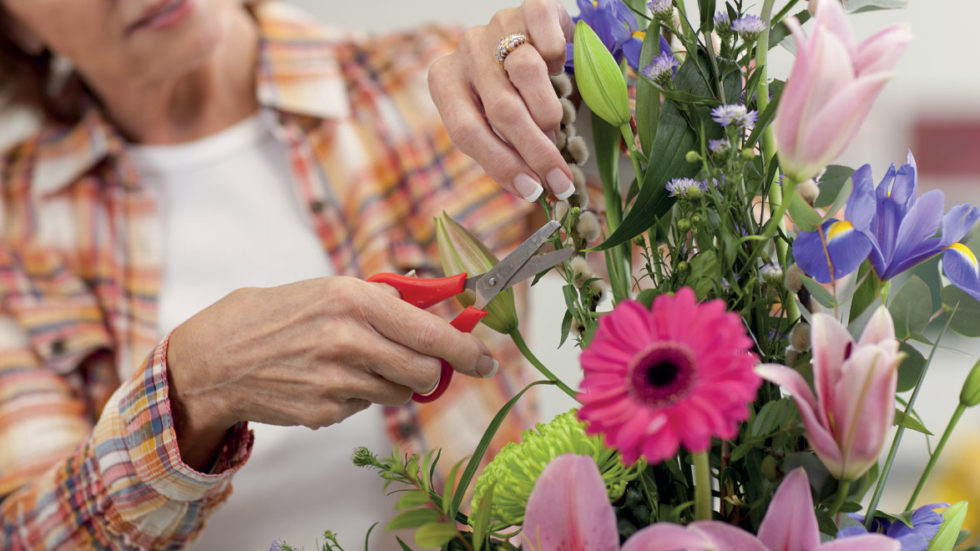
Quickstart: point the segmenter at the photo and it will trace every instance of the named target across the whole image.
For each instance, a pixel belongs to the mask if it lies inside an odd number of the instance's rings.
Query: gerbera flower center
[[[682,343],[672,342],[655,342],[636,355],[629,365],[629,373],[630,393],[636,398],[653,407],[663,407],[671,405],[686,396],[694,385],[696,374],[694,358],[689,348]]]

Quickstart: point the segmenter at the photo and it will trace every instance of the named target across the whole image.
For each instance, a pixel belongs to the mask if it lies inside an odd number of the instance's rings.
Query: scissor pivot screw
[[[496,278],[491,276],[488,280],[487,282],[490,287],[492,287],[496,286],[497,282],[497,280]]]

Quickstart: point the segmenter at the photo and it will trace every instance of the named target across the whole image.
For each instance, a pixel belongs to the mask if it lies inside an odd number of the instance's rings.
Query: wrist
[[[169,336],[166,345],[167,376],[169,384],[168,396],[178,445],[183,463],[201,472],[209,471],[220,449],[228,429],[235,425],[238,419],[224,406],[224,401],[213,395],[207,384],[202,384],[198,380],[206,371],[203,362],[196,361],[192,346],[184,339],[185,333],[179,326]]]

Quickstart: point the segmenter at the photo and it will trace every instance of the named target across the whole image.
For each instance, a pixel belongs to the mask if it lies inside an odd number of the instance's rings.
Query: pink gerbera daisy
[[[581,355],[584,377],[578,397],[584,403],[577,416],[588,423],[587,433],[603,434],[607,443],[622,452],[624,460],[631,463],[641,456],[651,463],[657,463],[676,454],[680,444],[693,453],[708,450],[713,436],[729,439],[737,435],[737,423],[748,417],[747,404],[753,400],[761,380],[753,371],[759,360],[750,350],[752,342],[746,334],[739,316],[726,311],[724,302],[717,299],[699,305],[691,288],[682,288],[676,294],[657,296],[650,311],[638,302],[624,301],[600,320],[599,327],[590,345]]]

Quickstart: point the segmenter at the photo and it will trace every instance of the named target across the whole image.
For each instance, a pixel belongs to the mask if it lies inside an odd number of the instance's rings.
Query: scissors
[[[486,273],[474,275],[464,273],[442,278],[419,278],[383,272],[372,276],[366,281],[387,284],[397,289],[403,301],[424,309],[469,290],[475,291],[475,304],[466,307],[450,324],[460,331],[469,332],[487,315],[486,305],[501,292],[520,282],[547,270],[574,256],[574,248],[567,247],[539,255],[535,253],[561,226],[557,221],[550,221],[534,233],[517,248]],[[420,403],[432,402],[443,394],[452,380],[453,368],[442,359],[440,379],[435,389],[427,395],[413,393],[413,400]]]

